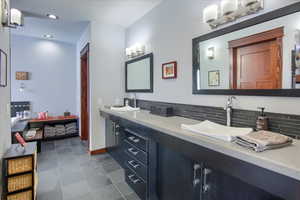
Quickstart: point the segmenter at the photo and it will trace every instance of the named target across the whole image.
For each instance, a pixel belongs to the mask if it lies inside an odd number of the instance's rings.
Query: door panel
[[[237,48],[236,51],[237,66],[236,89],[280,89],[281,87],[278,71],[278,62],[277,41],[274,40]]]

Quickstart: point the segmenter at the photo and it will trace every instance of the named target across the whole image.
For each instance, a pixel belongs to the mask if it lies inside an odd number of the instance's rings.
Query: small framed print
[[[29,80],[29,73],[27,72],[16,72],[16,80]]]
[[[216,86],[220,86],[220,71],[218,70],[214,71],[209,71],[208,74],[208,86],[212,87]]]
[[[7,85],[7,75],[8,71],[7,73],[8,67],[7,69],[8,62],[7,64],[8,60],[8,57],[6,53],[2,50],[0,48],[0,87],[6,87]]]
[[[165,79],[176,79],[177,77],[177,63],[175,60],[174,62],[164,63],[162,66],[162,78]]]

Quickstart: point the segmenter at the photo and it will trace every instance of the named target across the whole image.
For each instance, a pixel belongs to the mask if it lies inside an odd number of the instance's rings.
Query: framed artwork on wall
[[[176,79],[177,77],[177,63],[176,61],[172,61],[174,62],[164,63],[162,66],[162,78],[165,79]]]
[[[218,70],[214,70],[216,71],[209,71],[208,74],[208,86],[212,87],[219,86],[220,86],[220,71]]]
[[[6,87],[7,85],[7,81],[8,65],[7,67],[8,63],[8,57],[6,53],[2,50],[0,48],[0,87]]]

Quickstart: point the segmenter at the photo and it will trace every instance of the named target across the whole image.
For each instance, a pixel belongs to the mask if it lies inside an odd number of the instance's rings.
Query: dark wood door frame
[[[81,90],[80,95],[81,93],[81,119],[80,117],[81,123],[81,140],[86,140],[89,142],[90,135],[89,132],[89,124],[90,120],[89,118],[90,104],[89,83],[89,43],[81,50],[80,55],[80,70],[81,76],[80,74],[81,79],[80,84],[81,84],[80,88]]]
[[[276,40],[278,47],[278,60],[277,58],[278,66],[278,78],[279,86],[282,86],[282,38],[284,35],[284,27],[280,27],[275,29],[274,29],[260,33],[249,36],[239,39],[231,41],[228,42],[230,55],[230,88],[232,89],[236,88],[237,82],[236,84],[237,65],[235,57],[236,57],[237,49],[240,47],[242,47],[250,45],[268,41],[272,40]]]

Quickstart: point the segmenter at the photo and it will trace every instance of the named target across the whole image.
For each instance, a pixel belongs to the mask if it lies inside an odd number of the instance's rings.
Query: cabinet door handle
[[[198,173],[197,172],[201,169],[201,165],[199,164],[194,164],[194,171],[193,186],[196,187],[199,183],[200,185],[201,180],[200,182],[200,177],[199,179],[197,175]]]
[[[128,138],[129,140],[135,143],[141,142],[139,141],[141,140],[132,136]]]
[[[204,170],[203,186],[203,193],[205,193],[209,191],[210,187],[209,183],[208,185],[208,181],[207,178],[208,180],[208,176],[212,171],[210,169],[206,168]]]
[[[133,160],[128,162],[130,165],[131,166],[136,169],[137,168],[141,165],[137,164],[133,164],[136,162]]]
[[[133,179],[135,175],[128,175],[129,180],[133,183],[136,184],[141,180],[137,178],[138,179]]]
[[[134,148],[129,148],[128,151],[132,154],[136,156],[139,152],[138,151],[134,151]]]

